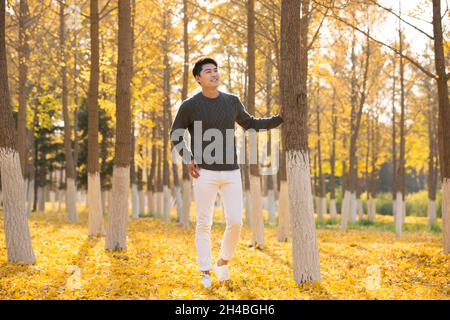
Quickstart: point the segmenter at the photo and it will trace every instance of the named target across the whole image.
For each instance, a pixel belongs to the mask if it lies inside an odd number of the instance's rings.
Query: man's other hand
[[[189,174],[194,178],[198,178],[200,175],[199,173],[200,169],[193,159],[188,165]]]

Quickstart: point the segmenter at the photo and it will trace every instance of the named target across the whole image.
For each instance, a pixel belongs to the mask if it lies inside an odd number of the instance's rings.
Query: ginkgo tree
[[[26,213],[26,202],[25,183],[22,172],[16,138],[16,129],[10,103],[10,95],[9,91],[6,52],[6,36],[5,32],[6,20],[6,0],[1,0],[0,3],[0,162],[1,178],[5,219],[5,228],[6,246],[9,262],[18,262],[30,264],[35,262],[35,256],[32,248],[27,216]]]

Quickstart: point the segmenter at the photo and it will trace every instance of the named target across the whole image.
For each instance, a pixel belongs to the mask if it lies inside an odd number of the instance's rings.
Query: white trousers
[[[200,271],[207,271],[211,269],[211,228],[213,220],[213,213],[215,200],[218,192],[223,203],[226,222],[226,228],[222,239],[220,253],[220,258],[227,260],[232,259],[239,239],[242,225],[242,189],[241,174],[239,169],[228,171],[216,171],[204,169],[200,169],[198,178],[194,179],[193,183],[196,206],[196,233],[195,240]]]

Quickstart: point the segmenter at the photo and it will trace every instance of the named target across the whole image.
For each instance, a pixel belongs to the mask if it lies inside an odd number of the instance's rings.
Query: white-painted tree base
[[[428,205],[428,221],[429,225],[432,225],[436,223],[436,204],[434,200],[430,200],[429,198]]]
[[[172,204],[171,203],[171,195],[170,190],[168,186],[164,185],[163,188],[163,220],[167,222],[168,221],[170,220]]]
[[[276,208],[275,197],[275,193],[273,189],[269,189],[271,190],[268,190],[267,201],[267,208],[269,216],[269,221],[272,223],[274,223],[276,219]]]
[[[392,213],[394,220],[396,216],[396,199],[393,199],[392,204]]]
[[[370,222],[374,222],[375,221],[376,213],[376,199],[374,198],[372,198],[368,200],[368,219]]]
[[[244,190],[244,202],[246,218],[246,222],[249,229],[251,229],[252,218],[251,213],[252,213],[251,200],[251,195],[250,190]]]
[[[108,190],[108,213],[110,212],[112,207],[114,204],[112,190],[112,186],[110,190]]]
[[[138,191],[139,201],[139,214],[145,215],[146,211],[146,192],[142,191],[144,190],[139,190],[141,191]]]
[[[183,206],[182,203],[182,198],[181,187],[179,186],[175,186],[174,189],[174,195],[177,213],[177,221],[181,223]]]
[[[306,282],[320,282],[321,278],[320,273],[320,267],[318,250],[313,209],[313,200],[312,196],[308,153],[299,151],[286,151],[286,157],[287,177],[289,200],[289,210],[291,218],[292,227],[293,273],[295,282],[298,284]]]
[[[54,211],[58,210],[57,209],[56,199],[56,195],[55,191],[51,190],[50,190],[49,194],[51,206],[51,210]]]
[[[102,204],[101,193],[100,176],[98,172],[96,173],[88,173],[88,235],[92,237],[100,236],[104,236],[105,234],[103,219],[103,209]]]
[[[291,237],[291,233],[289,208],[288,187],[287,181],[281,179],[280,183],[279,204],[278,220],[277,235],[277,240],[281,242],[287,242]]]
[[[28,181],[27,194],[27,206],[26,211],[28,216],[31,214],[34,202],[35,194],[35,181],[36,180],[32,179]],[[0,202],[1,204],[1,200],[0,198]]]
[[[69,222],[77,222],[78,218],[76,206],[77,190],[76,191],[75,180],[72,178],[67,178],[66,197],[66,207],[67,217]]]
[[[25,201],[26,199],[25,206],[25,212],[28,217],[27,205],[28,201],[28,189],[29,183],[28,179],[24,179],[24,189],[23,191],[25,195]]]
[[[313,213],[314,211],[317,215],[319,214],[319,210],[320,204],[319,197],[317,196],[313,196],[314,201],[313,202]]]
[[[402,226],[405,222],[406,216],[406,203],[405,198],[403,198],[402,205]]]
[[[158,192],[160,191],[156,192],[156,215],[160,217],[163,217],[163,192]]]
[[[62,211],[63,203],[65,203],[65,194],[64,190],[59,189],[57,190],[58,206],[58,210],[56,211],[60,212]]]
[[[445,255],[450,253],[450,178],[444,177],[442,183],[442,215],[443,229],[444,251]]]
[[[347,230],[347,227],[350,214],[350,200],[351,194],[349,190],[345,190],[344,192],[344,196],[342,201],[341,216],[341,222],[340,226],[341,230]]]
[[[356,222],[357,218],[356,198],[356,194],[355,192],[351,192],[350,197],[350,217],[349,221],[353,223]]]
[[[318,197],[318,205],[319,203],[318,212],[318,218],[319,220],[323,220],[324,216],[326,212],[326,198],[324,197]]]
[[[45,188],[43,187],[38,187],[37,194],[37,211],[40,212],[44,212],[45,210]]]
[[[4,213],[4,223],[7,257],[8,261],[29,264],[33,264],[36,260],[32,249],[31,238],[28,223],[28,218],[26,214],[26,197],[24,180],[22,174],[19,156],[17,151],[10,149],[0,148],[0,166]]]
[[[250,184],[251,204],[252,212],[251,216],[252,226],[252,244],[256,247],[262,248],[265,247],[264,228],[264,220],[262,212],[262,196],[260,182],[260,176],[255,176],[250,174]]]
[[[109,197],[108,196],[108,192],[107,190],[103,190],[102,192],[101,190],[101,198],[103,211],[105,214],[108,210],[108,201]],[[89,194],[89,191],[88,192]]]
[[[362,199],[358,198],[356,201],[357,211],[357,215],[360,221],[363,220],[364,216],[364,211]]]
[[[77,203],[84,204],[87,208],[88,204],[87,193],[83,190],[79,190],[77,193]]]
[[[87,190],[83,190],[82,193],[82,195],[84,202],[85,207],[87,208],[89,204],[88,201],[88,199]]]
[[[139,219],[139,210],[140,212],[139,205],[139,196],[138,194],[137,185],[133,183],[132,186],[132,216],[133,220],[135,220]]]
[[[190,217],[191,195],[190,193],[191,189],[191,185],[190,180],[183,180],[182,185],[182,208],[181,223],[182,227],[186,229],[189,228],[190,224]]]
[[[262,196],[261,201],[261,209],[263,210],[267,210],[267,196],[263,196],[262,194],[261,198]]]
[[[126,250],[127,229],[129,214],[129,201],[130,167],[120,167],[114,166],[113,168],[112,191],[111,196],[114,201],[110,207],[106,239],[105,242],[105,249],[114,251],[121,250]]]
[[[331,219],[336,219],[337,217],[337,216],[336,199],[330,199],[330,215]]]
[[[147,193],[147,206],[148,214],[150,215],[154,215],[155,213],[155,197],[153,191],[148,190]]]
[[[395,212],[396,210],[395,226],[396,232],[396,236],[401,236],[402,232],[403,216],[402,218],[403,212],[403,196],[401,192],[397,192],[396,197],[396,207]]]

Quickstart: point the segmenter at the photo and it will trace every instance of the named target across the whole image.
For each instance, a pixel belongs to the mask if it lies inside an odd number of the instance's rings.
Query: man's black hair
[[[214,59],[207,57],[206,58],[202,58],[198,60],[195,64],[192,72],[194,77],[199,76],[202,69],[202,66],[206,64],[212,64],[218,67],[218,66],[217,62]]]

